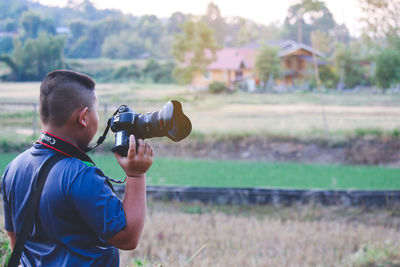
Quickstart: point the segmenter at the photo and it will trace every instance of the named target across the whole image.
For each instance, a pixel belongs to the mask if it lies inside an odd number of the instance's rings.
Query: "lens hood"
[[[161,116],[167,131],[167,137],[176,142],[181,140],[187,137],[190,133],[192,129],[191,121],[183,112],[182,105],[179,101],[171,100],[160,110],[160,116]]]

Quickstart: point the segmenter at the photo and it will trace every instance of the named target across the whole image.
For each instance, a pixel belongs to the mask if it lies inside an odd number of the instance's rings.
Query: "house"
[[[192,84],[194,87],[199,89],[203,88],[207,88],[209,84],[216,81],[224,83],[231,89],[233,89],[235,84],[243,80],[254,76],[254,67],[257,54],[257,50],[242,48],[224,48],[216,52],[216,60],[210,63],[204,73],[197,72],[193,77]]]
[[[250,91],[254,90],[259,81],[257,72],[255,68],[255,63],[257,59],[258,52],[261,47],[259,43],[253,43],[244,47],[238,48],[224,48],[216,52],[216,60],[211,62],[204,73],[197,72],[193,77],[192,82],[192,86],[199,89],[207,88],[209,84],[216,81],[225,83],[232,90],[237,84],[244,85]],[[274,41],[266,43],[267,45],[280,47],[278,55],[281,60],[283,72],[281,78],[276,80],[277,83],[283,83],[286,85],[292,85],[296,81],[303,81],[307,76],[307,70],[313,67],[314,61],[319,65],[326,64],[321,58],[325,58],[324,54],[307,45],[298,43],[293,41]]]
[[[327,63],[321,59],[326,57],[325,55],[319,51],[305,44],[299,43],[292,41],[285,41],[280,47],[281,51],[277,54],[280,57],[283,69],[284,70],[282,80],[286,85],[292,85],[297,80],[301,81],[305,79],[307,74],[307,70],[314,67],[315,62],[319,65],[324,65]]]

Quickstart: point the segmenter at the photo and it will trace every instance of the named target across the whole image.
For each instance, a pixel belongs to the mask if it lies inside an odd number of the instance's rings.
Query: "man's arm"
[[[15,232],[12,232],[6,231],[9,238],[10,243],[11,247],[12,251],[13,250],[16,242],[16,237],[14,233]]]
[[[115,154],[118,162],[124,170],[127,176],[127,180],[124,198],[122,203],[125,214],[127,226],[112,237],[107,242],[115,247],[126,250],[132,250],[136,248],[139,242],[142,231],[144,225],[146,209],[146,173],[153,161],[153,150],[150,145],[139,139],[138,142],[138,150],[136,154],[136,144],[135,139],[132,134],[130,137],[130,144],[127,157],[123,157],[118,154]]]

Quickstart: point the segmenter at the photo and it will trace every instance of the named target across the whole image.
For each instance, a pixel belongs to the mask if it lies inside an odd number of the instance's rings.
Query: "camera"
[[[136,139],[142,139],[167,136],[170,139],[177,142],[185,138],[190,134],[192,127],[190,120],[183,112],[181,102],[174,100],[170,100],[160,110],[142,114],[136,112],[132,109],[125,105],[121,105],[110,119],[110,128],[115,134],[115,145],[112,149],[112,152],[116,152],[122,156],[126,156],[129,146],[129,137],[132,133]]]

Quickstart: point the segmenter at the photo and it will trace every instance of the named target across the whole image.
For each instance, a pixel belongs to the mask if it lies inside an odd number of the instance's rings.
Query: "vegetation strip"
[[[335,205],[352,206],[392,206],[400,203],[400,191],[375,191],[329,190],[300,190],[278,189],[240,188],[212,188],[190,187],[149,186],[147,188],[147,196],[155,200],[163,200],[185,202],[199,202],[208,204],[227,205],[233,204],[240,205],[256,205],[271,204],[276,205],[309,204]],[[119,197],[123,198],[124,186],[115,186],[115,191]]]

